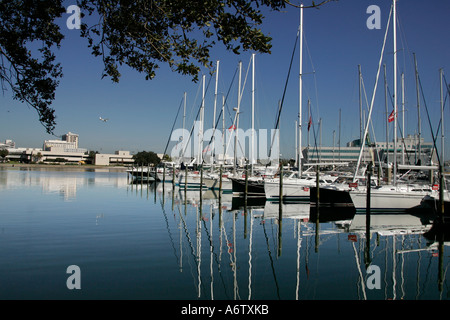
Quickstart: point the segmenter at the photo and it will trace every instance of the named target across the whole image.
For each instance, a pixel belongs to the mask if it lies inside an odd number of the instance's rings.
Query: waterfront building
[[[133,164],[134,162],[133,156],[131,155],[129,151],[117,151],[113,154],[103,154],[97,153],[95,156],[95,164],[98,165],[124,165]]]
[[[422,165],[429,165],[437,163],[437,158],[433,143],[429,142],[425,142],[423,138],[419,139],[417,135],[409,135],[405,138],[399,138],[397,141],[397,158],[396,160],[398,164],[413,165],[421,164]],[[350,142],[344,147],[337,146],[327,147],[306,147],[303,152],[305,161],[309,163],[322,162],[343,162],[356,163],[360,154],[361,144],[359,139]],[[394,149],[393,141],[388,143],[384,142],[369,143],[372,147],[368,147],[367,142],[360,161],[365,162],[371,161],[385,163],[393,163]]]
[[[62,136],[62,140],[67,142],[68,143],[73,143],[76,149],[77,147],[78,149],[78,141],[79,137],[78,134],[73,134],[75,133],[68,132],[68,133]]]
[[[56,162],[79,163],[85,163],[89,161],[89,154],[87,149],[83,148],[79,148],[79,135],[69,132],[61,137],[61,140],[45,140],[42,148],[16,148],[15,143],[11,140],[6,140],[5,143],[0,143],[0,149],[7,149],[9,153],[6,157],[7,161],[18,161],[27,163],[32,162],[40,162],[51,163]],[[93,162],[97,165],[129,165],[134,163],[133,157],[130,153],[130,151],[117,151],[113,154],[96,154]]]
[[[348,163],[354,162],[356,163],[358,159],[360,151],[360,147],[312,147],[304,149],[304,157],[307,163],[326,162],[333,162],[335,163],[340,162],[344,162]],[[370,161],[377,158],[372,149],[365,148],[361,160],[364,162]]]
[[[88,150],[83,148],[78,148],[78,135],[68,132],[67,134],[63,135],[61,140],[45,140],[43,146],[43,150],[53,152],[60,153],[64,152],[75,153],[84,153]]]
[[[7,139],[4,143],[0,142],[0,149],[6,149],[15,148],[15,142],[12,141],[12,140]]]

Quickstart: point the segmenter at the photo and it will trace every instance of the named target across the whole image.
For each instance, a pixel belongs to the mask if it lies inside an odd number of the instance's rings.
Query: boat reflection
[[[188,268],[192,275],[198,299],[312,299],[312,292],[323,291],[333,271],[321,263],[321,259],[329,262],[338,259],[343,250],[349,259],[344,264],[348,274],[332,279],[338,284],[333,290],[337,291],[341,288],[353,288],[345,299],[410,299],[414,297],[430,297],[436,288],[423,280],[437,276],[439,293],[443,294],[445,280],[444,263],[444,249],[450,236],[450,228],[437,228],[434,223],[434,215],[425,212],[398,215],[378,213],[370,216],[356,212],[354,207],[316,207],[306,203],[282,203],[255,198],[246,199],[210,190],[185,191],[172,185],[164,186],[160,184],[156,188],[160,194],[170,195],[173,201],[172,209],[179,219],[179,238],[178,260],[180,273]],[[381,266],[383,281],[383,290],[369,290],[367,286],[369,266]],[[421,260],[439,259],[438,270],[426,268],[427,263],[411,263],[412,257]],[[312,271],[326,267],[328,275]],[[415,279],[419,279],[413,290],[406,291],[405,287],[411,288]],[[319,259],[321,247],[328,257]],[[294,269],[288,273],[284,272],[290,265]],[[334,254],[332,248],[337,246],[339,252]],[[185,253],[186,242],[189,254]],[[285,286],[286,281],[293,284]],[[343,298],[339,295],[332,298]]]
[[[85,234],[87,248],[92,246],[92,255],[100,255],[104,248],[116,247],[123,242],[126,249],[139,247],[139,257],[131,259],[125,254],[119,257],[124,269],[138,270],[143,266],[155,269],[161,268],[161,273],[149,272],[141,278],[122,278],[124,291],[135,288],[134,281],[150,284],[142,290],[153,293],[165,291],[165,296],[181,299],[250,299],[254,300],[371,299],[449,299],[450,293],[446,275],[449,262],[450,229],[448,225],[436,223],[434,212],[411,212],[399,215],[380,212],[369,216],[344,206],[314,206],[307,203],[264,201],[263,199],[238,197],[215,190],[185,190],[169,183],[127,183],[127,176],[121,173],[99,172],[67,173],[53,172],[12,171],[4,172],[0,171],[0,186],[3,196],[11,210],[0,215],[5,227],[3,249],[21,239],[30,239],[28,230],[43,230],[41,240],[46,244],[54,232],[65,239],[65,227],[71,232],[68,242]],[[73,184],[77,186],[77,198],[71,203],[63,203],[69,214],[59,216],[60,201],[47,207],[58,219],[48,220],[47,214],[41,215],[27,207],[22,212],[25,235],[15,234],[18,213],[13,206],[27,196],[25,203],[42,203],[42,190],[60,190]],[[374,275],[368,271],[377,266],[379,270],[379,289],[371,289],[368,285]],[[102,258],[93,258],[92,263],[115,261],[115,256],[106,255]],[[91,229],[84,221],[92,222],[91,213],[95,213],[95,229]],[[106,217],[105,203],[112,207],[119,207]],[[32,222],[37,221],[35,229],[28,229]],[[94,208],[80,212],[79,207],[90,207]],[[57,195],[46,198],[59,200]],[[104,241],[92,242],[93,237]],[[14,188],[23,189],[16,194]],[[117,187],[125,182],[125,188]]]

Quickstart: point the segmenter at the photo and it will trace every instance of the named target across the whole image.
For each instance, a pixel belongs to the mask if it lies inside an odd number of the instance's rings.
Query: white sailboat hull
[[[178,183],[179,187],[184,187],[186,183],[186,188],[196,188],[205,187],[206,189],[206,185],[201,183],[201,178],[200,174],[195,174],[197,173],[192,174],[188,173],[186,178],[184,173],[180,173],[178,176]]]
[[[403,212],[407,210],[419,207],[423,198],[428,195],[436,194],[438,191],[426,190],[426,188],[417,188],[412,187],[400,188],[392,186],[383,186],[382,188],[376,189],[371,189],[370,205],[371,211],[386,212]],[[356,210],[365,210],[367,206],[367,190],[351,190],[349,193]]]
[[[283,190],[283,198],[287,200],[309,200],[310,194],[309,188],[315,184],[306,182],[301,179],[298,181],[283,181],[282,192]],[[265,181],[264,184],[265,195],[267,200],[274,200],[279,199],[280,191],[280,184],[278,178],[277,180]]]
[[[307,177],[308,178],[300,177],[302,178],[294,177],[290,177],[286,178],[283,178],[283,183],[282,187],[283,197],[286,200],[309,201],[310,197],[310,188],[317,185],[315,178]],[[264,184],[266,199],[270,200],[274,200],[279,199],[280,189],[280,185],[279,178],[274,179],[265,180]],[[320,177],[318,185],[323,186],[332,184],[336,179],[336,177],[332,177],[328,175]]]
[[[159,181],[170,182],[174,181],[173,180],[173,176],[172,173],[164,173],[166,174],[159,172],[157,172],[157,177]]]
[[[217,190],[221,189],[220,188],[220,179],[215,177],[205,177],[203,181],[207,188]],[[229,179],[224,177],[223,179],[222,177],[222,191],[232,191],[232,181]]]

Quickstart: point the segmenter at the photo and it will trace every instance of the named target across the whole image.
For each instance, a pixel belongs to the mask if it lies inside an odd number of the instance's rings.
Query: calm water
[[[282,207],[283,219],[279,221],[278,204],[250,202],[246,210],[229,195],[223,195],[220,203],[213,191],[206,191],[200,200],[199,191],[181,191],[168,184],[135,185],[128,183],[126,173],[106,170],[80,171],[31,170],[23,168],[0,169],[0,299],[106,299],[261,300],[296,300],[345,299],[351,300],[398,299],[416,300],[437,299],[447,300],[449,296],[447,271],[449,262],[448,247],[423,236],[433,226],[427,218],[407,215],[372,215],[370,241],[366,235],[365,217],[336,212],[320,214],[320,220],[310,214],[309,205],[287,204]],[[81,289],[69,290],[65,282],[72,275],[67,272],[67,266],[79,266]]]

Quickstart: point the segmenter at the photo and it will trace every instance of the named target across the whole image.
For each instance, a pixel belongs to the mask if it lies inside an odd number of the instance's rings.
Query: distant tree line
[[[5,161],[7,156],[9,155],[9,151],[6,149],[0,149],[0,158],[2,158],[2,161]]]

